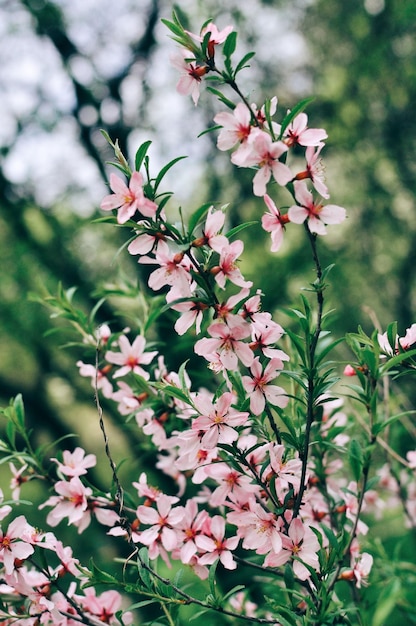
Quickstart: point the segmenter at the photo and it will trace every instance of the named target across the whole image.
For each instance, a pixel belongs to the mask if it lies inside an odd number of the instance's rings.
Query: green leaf
[[[383,587],[382,593],[379,595],[371,626],[384,626],[389,623],[388,618],[391,613],[398,603],[401,593],[401,584],[399,579],[395,578]]]
[[[395,349],[398,332],[397,329],[397,321],[396,321],[389,324],[386,331],[387,335],[388,341],[393,351]]]
[[[225,601],[233,595],[245,589],[245,586],[241,584],[239,584],[234,587],[225,594],[222,599],[223,603]]]
[[[389,370],[414,356],[416,356],[416,349],[406,351],[402,352],[392,357],[385,363],[380,367],[380,372],[384,373]]]
[[[236,235],[236,234],[245,229],[254,225],[258,225],[258,221],[249,221],[251,222],[246,222],[239,225],[231,229],[226,234],[227,238],[230,239]]]
[[[156,599],[151,599],[149,600],[144,600],[133,604],[128,607],[128,610],[131,611],[135,610],[154,603],[158,602],[158,600]]]
[[[146,141],[142,144],[140,146],[136,152],[135,159],[135,171],[139,171],[142,165],[143,161],[152,142],[153,141],[147,140],[149,141]]]
[[[193,621],[198,618],[207,613],[207,612],[211,610],[208,608],[204,609],[203,609],[197,612],[190,617],[188,617],[189,622]]]
[[[154,383],[154,387],[161,390],[161,391],[169,396],[173,397],[182,401],[191,406],[193,405],[187,394],[177,387],[163,383]]]
[[[306,107],[314,100],[314,97],[309,97],[302,100],[297,104],[294,107],[284,118],[281,124],[281,130],[279,138],[280,139],[282,138],[286,129],[297,115],[302,112],[303,112]]]
[[[24,408],[23,399],[21,394],[18,394],[15,398],[13,404],[14,409],[15,413],[18,423],[21,428],[24,428],[25,424],[25,413]]]
[[[105,571],[98,568],[94,563],[93,559],[90,559],[90,568],[91,575],[88,580],[82,587],[87,587],[92,586],[98,584],[108,584],[112,585],[117,589],[120,585],[118,579],[109,573]]]
[[[225,57],[229,59],[234,52],[236,48],[237,38],[237,32],[235,31],[231,31],[233,32],[230,32],[225,41],[223,47],[223,52]]]
[[[338,345],[344,341],[344,338],[340,338],[340,339],[332,341],[327,345],[323,348],[318,344],[317,353],[316,352],[315,362],[317,366],[328,354],[331,351]]]
[[[7,422],[6,427],[6,434],[12,448],[15,449],[16,428],[16,427],[12,420],[10,418]]]
[[[189,235],[192,236],[193,231],[208,211],[212,204],[213,203],[205,203],[193,212],[189,219],[188,223]]]
[[[199,138],[206,134],[207,134],[213,131],[219,130],[223,127],[219,125],[215,125],[207,128],[199,133],[197,136],[197,138]]]
[[[236,106],[235,103],[230,100],[225,96],[218,90],[210,86],[207,86],[207,90],[217,96],[218,99],[222,102],[229,108],[232,110],[234,110]]]
[[[248,61],[255,56],[255,52],[250,52],[245,55],[244,56],[237,65],[234,72],[234,77],[243,69],[249,67],[247,64]]]
[[[285,565],[284,572],[284,579],[285,585],[287,589],[293,589],[295,585],[295,579],[292,565],[288,563]]]
[[[415,410],[411,410],[409,411],[405,411],[394,415],[389,418],[385,421],[384,422],[375,424],[373,428],[373,434],[377,435],[381,432],[386,428],[396,421],[406,416],[415,414],[416,412]]]
[[[331,546],[335,551],[338,556],[339,550],[339,544],[337,538],[337,537],[330,527],[329,529],[329,527],[325,525],[327,524],[322,524],[321,527],[320,527],[326,536]]]
[[[178,162],[188,157],[184,156],[179,156],[174,159],[164,166],[160,171],[158,175],[155,180],[154,187],[154,193],[156,193],[157,189],[167,172]]]
[[[208,582],[211,594],[213,597],[214,604],[217,599],[216,573],[218,563],[218,559],[210,568],[209,571]]]
[[[362,474],[363,467],[364,463],[364,457],[362,448],[360,444],[356,439],[352,439],[349,446],[349,462],[355,481],[358,482]]]

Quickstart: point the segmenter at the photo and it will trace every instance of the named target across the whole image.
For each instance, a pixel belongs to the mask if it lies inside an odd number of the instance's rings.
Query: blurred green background
[[[56,0],[0,0],[0,401],[3,406],[20,391],[23,395],[30,426],[38,443],[78,432],[78,443],[99,454],[103,448],[90,382],[80,378],[75,363],[82,356],[78,350],[62,348],[66,335],[50,331],[64,326],[32,297],[77,285],[75,305],[87,312],[96,304],[98,286],[136,282],[141,269],[127,254],[115,257],[126,236],[124,230],[91,221],[100,216],[99,205],[106,192],[112,154],[99,130],[104,128],[131,158],[142,141],[151,139],[150,158],[153,173],[176,156],[189,155],[168,175],[167,188],[176,194],[171,206],[189,211],[205,202],[229,203],[229,227],[243,220],[260,220],[264,208],[262,200],[252,196],[252,172],[237,173],[228,156],[215,150],[215,133],[198,138],[222,106],[203,90],[198,107],[174,91],[178,76],[169,63],[169,54],[176,48],[159,19],[170,18],[173,4],[165,0]],[[194,32],[211,16],[221,28],[230,23],[239,31],[238,53],[256,50],[251,69],[242,74],[242,85],[251,101],[261,105],[265,97],[278,96],[281,115],[303,97],[316,96],[307,110],[311,127],[325,127],[330,137],[323,153],[332,202],[347,208],[348,220],[322,240],[321,249],[324,264],[335,262],[329,296],[336,313],[333,326],[336,336],[356,330],[358,323],[371,332],[377,319],[382,327],[397,319],[401,335],[416,319],[416,199],[416,3],[412,0],[214,0],[183,0],[179,5],[187,14]],[[279,309],[297,302],[299,289],[314,278],[310,256],[300,229],[289,233],[282,251],[272,256],[268,236],[258,225],[242,232],[246,246],[243,273],[265,292],[264,304],[284,326],[287,320]],[[126,436],[109,424],[111,442],[122,456],[133,458],[123,469],[135,477],[148,458],[136,455],[134,429]],[[97,321],[129,325],[139,302],[114,297],[100,308]],[[168,326],[158,325],[161,341],[169,341]],[[106,461],[98,478],[109,489]],[[184,351],[173,355],[174,366],[190,356]],[[103,401],[106,414],[117,423],[117,413]],[[274,188],[269,191],[278,204],[280,198]],[[125,314],[116,322],[120,308]]]

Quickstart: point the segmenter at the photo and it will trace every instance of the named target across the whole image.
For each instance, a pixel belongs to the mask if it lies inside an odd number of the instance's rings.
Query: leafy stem
[[[322,282],[323,273],[317,249],[316,234],[311,232],[305,221],[305,228],[311,248],[315,266],[316,280],[313,285],[316,294],[317,306],[316,324],[312,337],[308,337],[307,368],[307,386],[306,423],[303,446],[300,455],[302,462],[300,485],[296,499],[293,512],[294,517],[298,516],[306,486],[307,467],[312,426],[315,418],[315,391],[316,369],[316,351],[318,342],[322,329],[324,298],[323,294],[324,286]],[[310,333],[309,327],[307,332]]]

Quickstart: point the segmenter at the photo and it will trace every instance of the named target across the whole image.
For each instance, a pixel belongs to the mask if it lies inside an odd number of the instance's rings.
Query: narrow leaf
[[[234,52],[236,48],[237,38],[237,32],[235,31],[231,31],[233,32],[230,32],[226,39],[224,43],[223,50],[224,56],[229,59]]]
[[[309,97],[302,100],[292,109],[288,113],[283,120],[281,126],[281,130],[280,134],[279,139],[281,139],[286,129],[297,115],[303,111],[314,99],[313,97]]]
[[[171,161],[161,169],[158,175],[155,180],[154,189],[155,194],[157,190],[157,189],[160,184],[160,183],[168,171],[178,162],[188,157],[184,156],[180,156],[178,157],[177,157]]]
[[[141,145],[138,149],[135,156],[135,167],[136,171],[139,171],[142,165],[144,159],[147,153],[147,151],[152,142],[149,140],[141,144]]]

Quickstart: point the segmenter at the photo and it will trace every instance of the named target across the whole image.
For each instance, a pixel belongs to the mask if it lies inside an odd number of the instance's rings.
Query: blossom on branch
[[[26,535],[31,534],[31,528],[25,517],[22,515],[14,519],[9,525],[5,533],[0,528],[0,563],[3,563],[6,574],[11,574],[15,567],[15,561],[19,562],[28,558],[34,551],[33,545],[21,539]]]
[[[284,389],[278,386],[270,384],[280,373],[282,368],[282,361],[278,359],[272,359],[263,370],[259,357],[256,357],[250,366],[251,376],[243,376],[242,381],[247,392],[250,398],[250,409],[254,415],[260,415],[264,410],[266,401],[273,405],[283,408],[287,405],[289,399],[285,394]]]
[[[176,88],[179,94],[184,95],[191,95],[193,101],[196,107],[200,94],[200,84],[203,76],[207,73],[208,69],[205,65],[199,65],[192,53],[184,49],[171,55],[170,58],[171,64],[182,73],[181,74]]]
[[[290,221],[288,215],[282,215],[269,195],[265,194],[263,198],[269,211],[262,216],[262,226],[264,230],[271,233],[272,245],[270,249],[273,252],[277,252],[280,248],[283,242],[283,236],[286,224]]]
[[[299,145],[307,147],[312,146],[319,146],[328,136],[324,129],[312,129],[307,127],[308,117],[306,113],[301,112],[293,119],[284,132],[283,141],[290,147],[298,144]]]
[[[239,412],[232,407],[232,403],[236,401],[235,395],[230,392],[226,392],[219,397],[217,401],[213,404],[207,394],[201,393],[196,395],[194,399],[194,404],[196,409],[200,415],[192,421],[192,429],[206,434],[202,435],[201,444],[203,448],[210,450],[217,446],[218,443],[231,443],[238,438],[238,431],[233,427],[244,425],[247,421],[249,414],[246,412]]]
[[[252,131],[248,140],[247,149],[243,154],[233,153],[231,159],[234,164],[243,167],[249,167],[256,166],[259,168],[253,179],[253,191],[255,196],[264,196],[266,193],[266,187],[272,176],[279,185],[284,186],[293,179],[293,175],[288,166],[278,159],[289,149],[282,141],[273,141],[270,135],[261,129],[255,128]]]
[[[346,215],[345,209],[339,206],[331,204],[325,205],[314,201],[313,196],[303,181],[294,181],[295,197],[299,205],[291,206],[288,211],[289,220],[294,223],[301,224],[307,220],[310,232],[319,235],[326,235],[326,231],[325,224],[339,224],[345,219]]]
[[[241,317],[229,315],[226,323],[222,322],[215,322],[208,327],[207,331],[211,337],[198,340],[194,347],[195,353],[205,357],[208,361],[215,362],[219,359],[225,369],[234,371],[238,369],[238,360],[241,360],[244,365],[250,366],[254,358],[254,355],[248,344],[242,341],[250,335],[250,327]]]
[[[118,209],[117,220],[119,224],[123,224],[129,220],[138,211],[142,216],[154,218],[158,207],[154,202],[145,197],[143,190],[143,178],[140,172],[135,171],[131,176],[128,188],[121,178],[112,173],[110,176],[110,187],[114,193],[106,196],[101,203],[101,209],[106,211]]]
[[[124,376],[130,372],[134,373],[141,376],[147,380],[149,379],[149,374],[140,366],[149,364],[157,354],[157,351],[148,352],[144,352],[146,341],[144,337],[139,334],[131,345],[126,335],[120,335],[118,342],[121,352],[107,351],[105,357],[108,362],[122,366],[114,373],[114,378]]]

